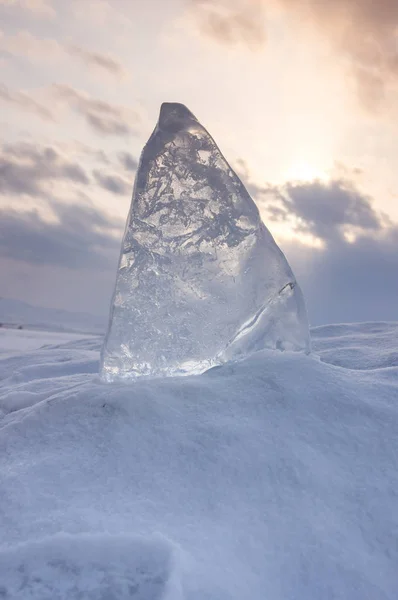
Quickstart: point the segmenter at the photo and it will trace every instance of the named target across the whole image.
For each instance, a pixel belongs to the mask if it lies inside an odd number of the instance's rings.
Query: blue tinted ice
[[[225,362],[242,358],[261,348],[308,351],[310,343],[308,323],[302,293],[282,252],[261,220],[257,207],[207,131],[184,105],[166,102],[161,108],[159,121],[141,155],[123,241],[108,330],[102,353],[101,376],[105,381],[128,380],[143,376],[166,376],[196,374]]]

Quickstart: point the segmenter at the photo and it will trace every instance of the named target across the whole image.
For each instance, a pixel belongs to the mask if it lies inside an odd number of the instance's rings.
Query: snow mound
[[[355,369],[372,369],[398,366],[398,323],[387,323],[383,322],[377,323],[368,323],[340,324],[316,327],[311,330],[314,351],[318,353],[324,361],[339,366]]]
[[[63,598],[60,585],[70,585],[60,566],[47,565],[52,553],[81,574],[80,589],[95,581],[97,598],[112,598],[107,581],[111,581],[114,595],[133,576],[142,560],[151,575],[161,573],[161,587],[148,589],[148,598],[199,600],[364,600],[396,600],[398,552],[396,536],[398,529],[398,365],[379,366],[381,354],[391,352],[396,324],[363,325],[317,330],[318,356],[263,350],[240,362],[215,368],[200,376],[147,380],[126,384],[103,385],[93,371],[100,341],[71,342],[1,361],[0,404],[4,413],[0,421],[0,551],[0,584],[14,594],[22,563],[26,566],[32,586],[37,573]],[[331,363],[341,359],[342,337],[359,347],[366,340],[358,369],[349,356],[343,367]],[[34,587],[29,600],[44,600],[42,590]],[[107,576],[99,575],[106,564]],[[156,535],[168,541],[158,543]]]
[[[45,346],[35,351],[24,354],[17,354],[13,353],[0,361],[0,415],[19,410],[36,404],[42,400],[52,398],[61,392],[83,384],[87,381],[87,374],[98,374],[99,362],[99,351],[101,343],[101,338],[90,338],[90,339]],[[8,337],[13,333],[18,337],[19,331],[9,332]],[[39,340],[42,332],[37,332]]]
[[[137,600],[177,600],[182,598],[174,565],[173,546],[161,538],[146,539],[129,536],[93,535],[75,535],[59,534],[46,539],[19,545],[10,549],[0,551],[0,597],[7,599],[30,600],[34,599],[47,600],[125,600],[133,598]]]

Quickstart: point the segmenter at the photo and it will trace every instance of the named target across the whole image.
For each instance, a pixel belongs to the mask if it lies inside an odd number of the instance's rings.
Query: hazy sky
[[[0,150],[0,295],[22,299],[38,305],[106,313],[113,286],[122,232],[130,201],[135,169],[140,150],[154,127],[162,100],[184,102],[208,129],[257,202],[265,222],[287,256],[305,293],[311,323],[369,320],[398,320],[398,0],[169,0],[0,0],[0,95],[2,143]]]

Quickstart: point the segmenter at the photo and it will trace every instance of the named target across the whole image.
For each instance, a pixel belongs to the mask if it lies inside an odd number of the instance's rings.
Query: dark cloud
[[[36,101],[26,94],[22,92],[14,90],[10,90],[6,85],[0,83],[0,100],[9,104],[16,106],[34,114],[45,120],[55,121],[54,116],[49,109]]]
[[[263,199],[270,195],[279,202],[276,206],[271,200],[271,213],[273,220],[282,221],[287,221],[294,217],[298,220],[297,231],[308,232],[325,241],[331,240],[337,237],[342,237],[347,229],[351,228],[356,229],[377,231],[381,229],[382,223],[380,216],[374,210],[371,199],[360,193],[350,182],[343,180],[338,180],[324,183],[318,181],[294,183],[289,183],[281,188],[270,187],[266,188],[257,188],[256,195],[262,195]]]
[[[39,147],[29,143],[21,143],[17,144],[4,144],[0,153],[0,193],[18,194],[27,194],[33,196],[42,196],[46,194],[46,183],[56,180],[64,180],[75,183],[85,185],[89,184],[89,179],[85,172],[80,165],[63,157],[54,147]]]
[[[37,211],[21,212],[10,209],[0,209],[0,245],[3,258],[21,261],[34,265],[50,265],[75,269],[89,268],[94,269],[108,269],[115,265],[115,260],[120,244],[120,237],[114,235],[114,231],[122,233],[122,223],[116,220],[112,221],[93,207],[81,204],[62,204],[52,203],[51,208],[51,220],[45,220]]]
[[[114,174],[105,174],[98,170],[94,170],[93,173],[95,179],[100,186],[110,192],[117,195],[128,195],[131,190],[131,185],[118,175]]]
[[[361,192],[346,178],[328,182],[315,181],[309,182],[288,182],[285,186],[258,185],[252,182],[246,162],[239,160],[235,167],[260,209],[266,224],[272,232],[274,224],[284,222],[295,229],[298,234],[309,233],[322,242],[314,246],[303,243],[299,237],[288,240],[283,239],[281,245],[304,292],[311,324],[316,325],[328,323],[388,320],[398,320],[398,226],[376,212],[371,198]],[[340,170],[346,174],[351,173],[340,164]]]
[[[283,248],[298,279],[305,295],[311,325],[341,322],[377,321],[384,320],[398,321],[398,276],[398,227],[390,227],[382,230],[375,237],[364,233],[352,244],[341,238],[321,249],[306,247],[297,242],[284,244]]]
[[[134,172],[137,170],[138,166],[138,162],[136,158],[134,156],[127,152],[122,152],[117,155],[122,166],[128,171]]]
[[[264,22],[263,7],[261,2],[256,0],[238,2],[223,0],[190,0],[192,6],[196,14],[200,28],[203,33],[224,44],[236,44],[241,43],[253,49],[264,44],[266,40]]]
[[[308,247],[298,240],[284,241],[283,248],[303,289],[307,302],[310,319],[313,325],[331,322],[378,320],[398,320],[398,279],[395,275],[398,271],[398,228],[375,211],[370,198],[362,194],[348,181],[337,180],[326,183],[316,181],[304,183],[289,183],[280,188],[249,185],[260,206],[271,218],[268,224],[272,231],[272,221],[295,223],[297,232],[310,233],[322,241],[322,247]],[[354,232],[353,238],[345,236],[346,232]]]
[[[78,46],[72,45],[67,48],[70,54],[77,57],[87,65],[97,67],[117,77],[126,77],[126,70],[119,62],[110,56],[100,53],[91,51]]]
[[[360,194],[350,183],[343,181],[335,181],[325,184],[316,181],[312,183],[288,184],[286,188],[290,199],[285,202],[288,210],[295,210],[296,214],[313,228],[315,233],[327,240],[329,228],[335,229],[345,225],[351,225],[365,229],[372,229],[376,230],[380,228],[380,221],[371,204],[371,200]]]
[[[84,117],[86,121],[96,132],[101,134],[122,136],[134,134],[140,119],[137,113],[130,109],[90,97],[86,94],[66,85],[56,84],[53,87],[53,91],[57,99],[67,103],[76,113]]]

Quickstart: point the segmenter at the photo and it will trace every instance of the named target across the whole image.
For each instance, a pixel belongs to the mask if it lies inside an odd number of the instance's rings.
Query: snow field
[[[327,326],[313,330],[314,356],[286,352],[262,351],[239,363],[219,367],[197,377],[142,380],[132,384],[103,385],[97,374],[100,339],[61,342],[24,354],[7,356],[0,361],[0,586],[0,597],[42,600],[68,599],[203,600],[396,600],[398,585],[398,363],[396,355],[397,324]]]

